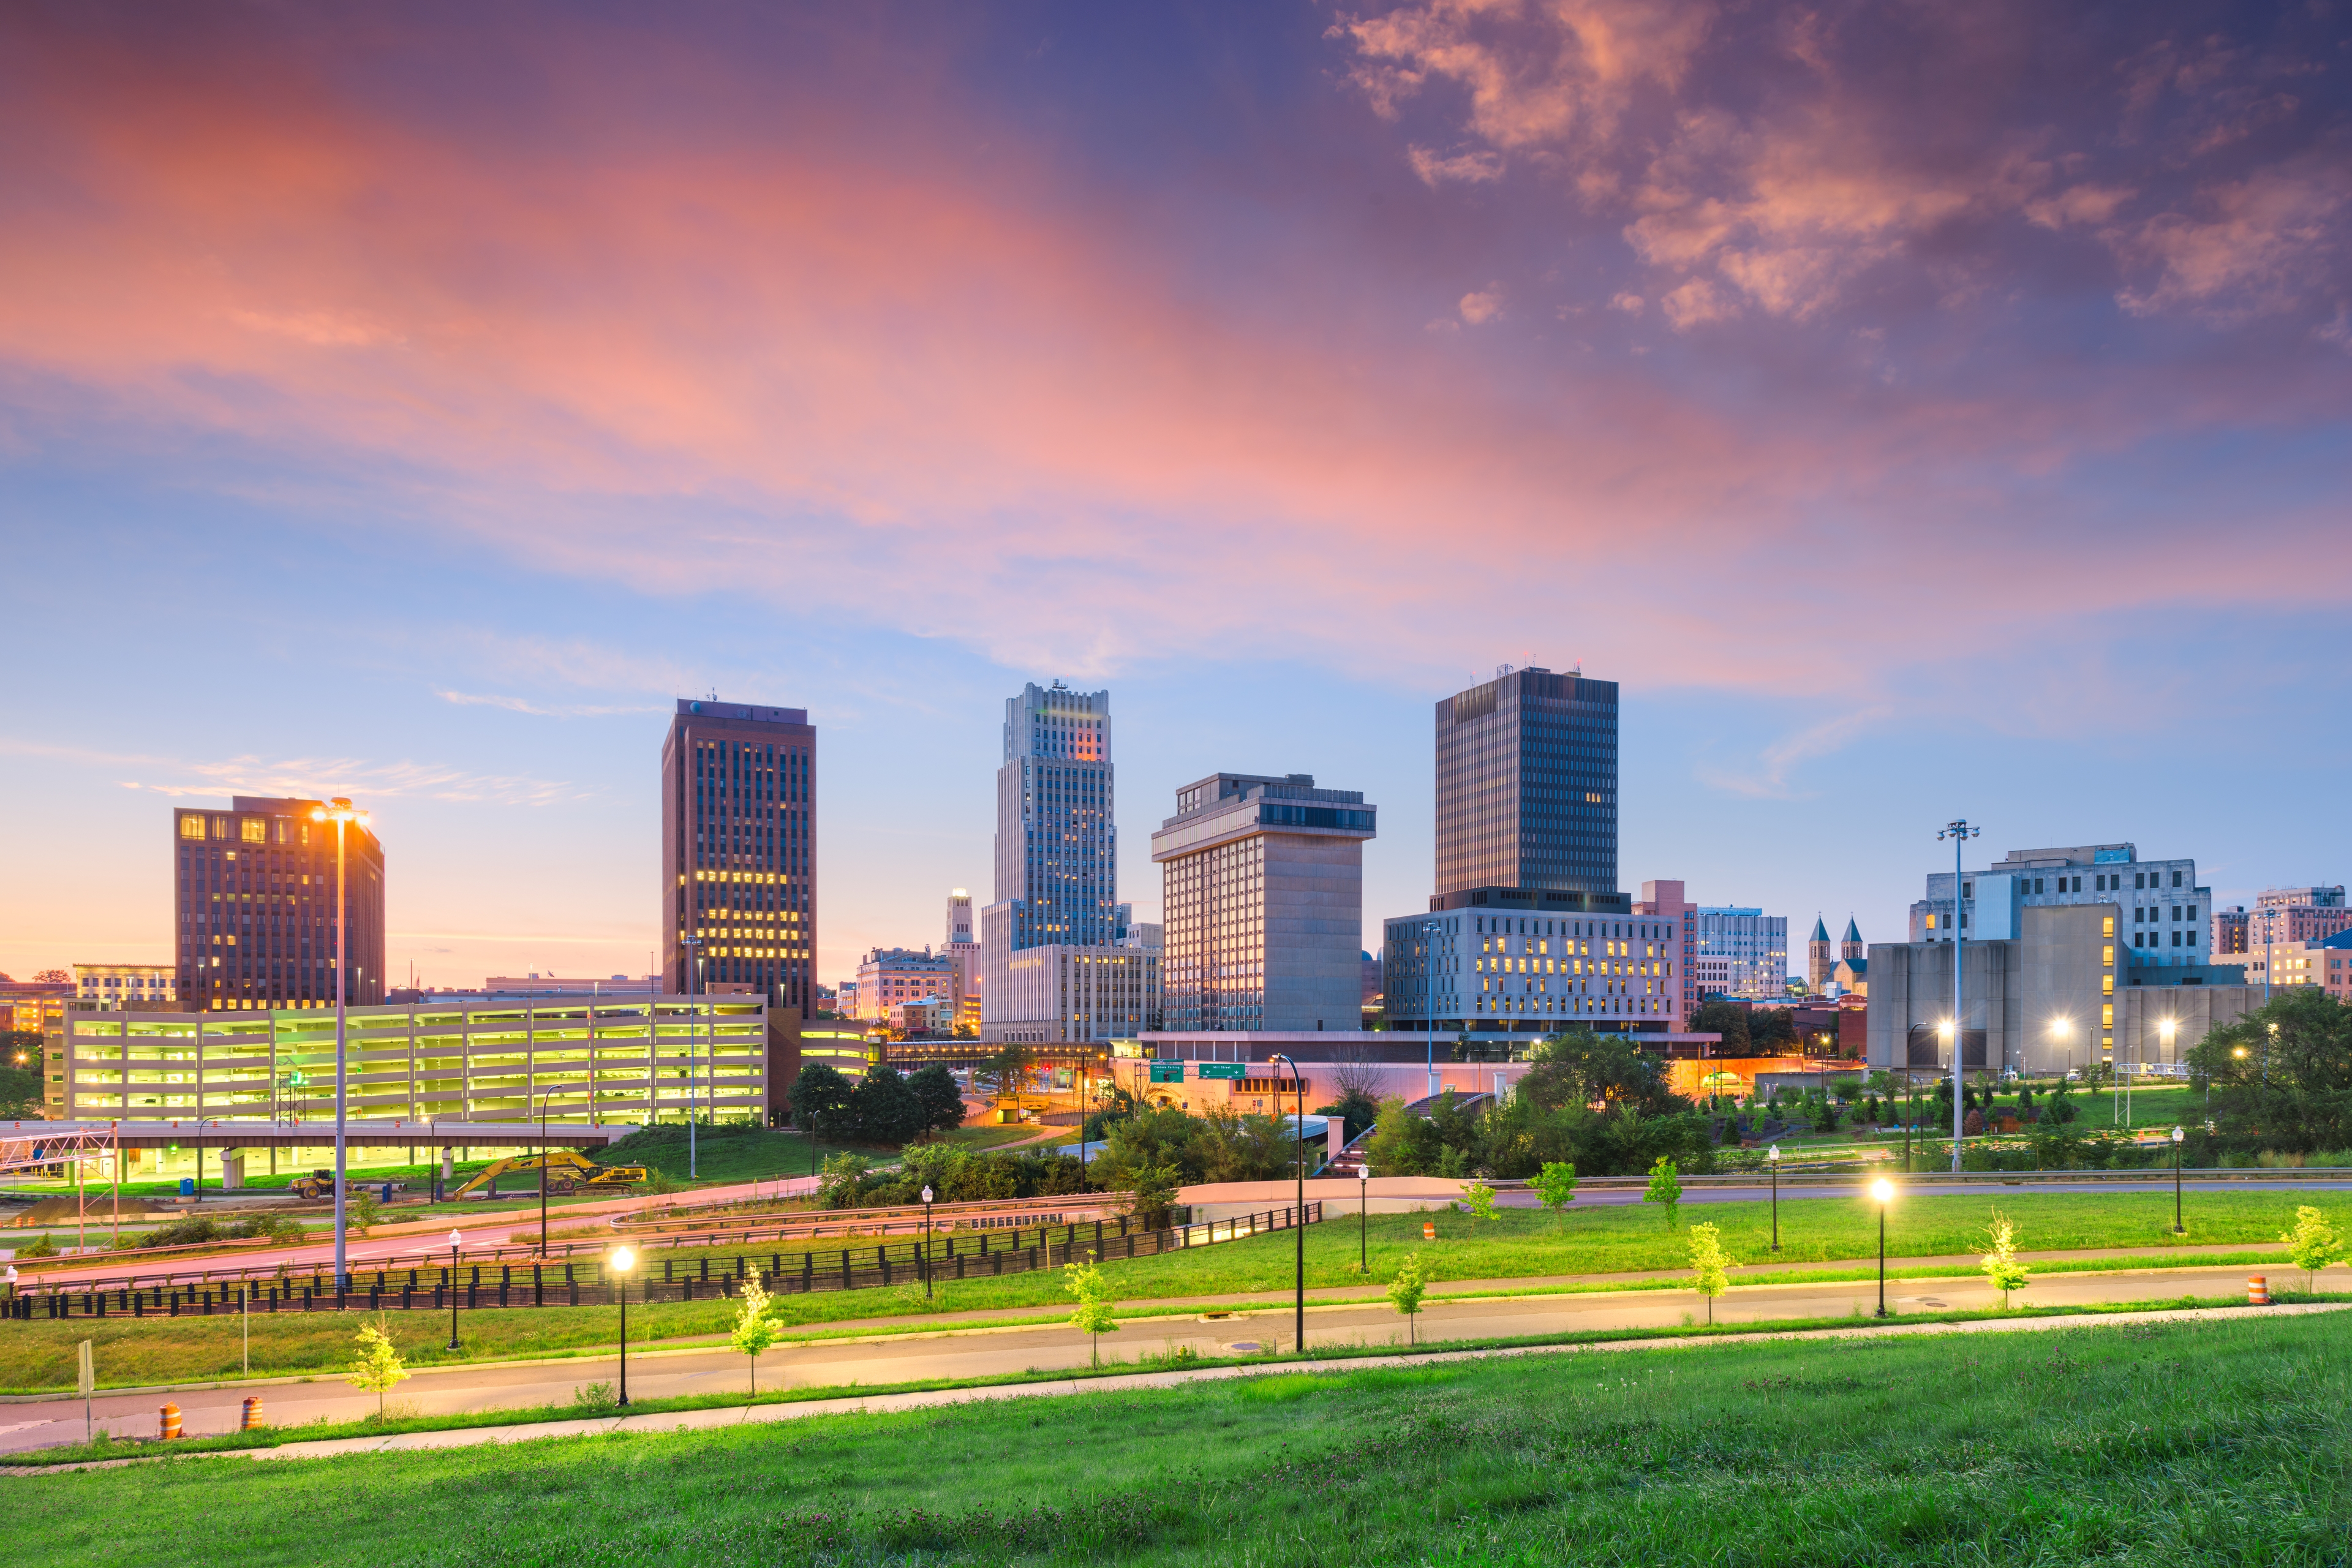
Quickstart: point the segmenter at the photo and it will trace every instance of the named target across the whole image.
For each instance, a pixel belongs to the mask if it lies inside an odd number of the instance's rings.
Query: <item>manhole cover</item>
[[[1915,1299],[1921,1306],[1936,1309],[1946,1309],[1948,1304],[1942,1300],[1935,1298],[1921,1297]]]
[[[1228,1343],[1223,1347],[1228,1352],[1242,1353],[1255,1353],[1263,1351],[1265,1347],[1261,1342],[1253,1341],[1243,1341]]]

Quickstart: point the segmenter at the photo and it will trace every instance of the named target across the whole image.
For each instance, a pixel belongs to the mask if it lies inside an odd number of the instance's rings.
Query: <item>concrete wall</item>
[[[1358,1030],[1361,1022],[1362,843],[1360,837],[1265,833],[1264,900],[1265,980],[1264,1026],[1266,1030]]]

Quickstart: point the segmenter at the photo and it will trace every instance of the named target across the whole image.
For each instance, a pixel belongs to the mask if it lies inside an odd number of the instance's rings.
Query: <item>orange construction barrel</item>
[[[1436,1237],[1436,1227],[1433,1220],[1424,1220],[1423,1226],[1423,1240],[1434,1240]]]
[[[258,1396],[247,1396],[243,1401],[239,1430],[251,1431],[263,1427],[263,1400]]]
[[[2270,1305],[2270,1298],[2265,1276],[2256,1275],[2249,1278],[2247,1287],[2249,1305]]]
[[[166,1440],[178,1439],[183,1436],[182,1415],[179,1407],[174,1404],[166,1403],[160,1408],[161,1426],[160,1437]]]

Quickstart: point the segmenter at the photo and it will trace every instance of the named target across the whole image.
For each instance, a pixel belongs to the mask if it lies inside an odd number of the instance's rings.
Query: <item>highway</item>
[[[930,1378],[966,1378],[1084,1366],[1090,1352],[1085,1337],[1057,1323],[1038,1328],[947,1331],[781,1347],[760,1359],[760,1386],[880,1384]],[[1704,1318],[1705,1300],[1687,1290],[1646,1290],[1434,1302],[1420,1317],[1423,1340],[1517,1336],[1601,1329],[1667,1327]],[[261,1395],[272,1426],[356,1419],[373,1411],[376,1400],[324,1373],[318,1381],[227,1385],[162,1394],[106,1394],[92,1402],[95,1425],[121,1436],[153,1437],[165,1397],[179,1405],[191,1436],[235,1430],[246,1394]],[[535,1365],[508,1364],[422,1372],[398,1388],[393,1404],[419,1415],[567,1404],[583,1384],[617,1382],[617,1363],[608,1356]],[[1257,1305],[1131,1321],[1103,1341],[1103,1353],[1128,1361],[1187,1346],[1205,1355],[1294,1345],[1290,1308]],[[2087,1303],[2242,1295],[2249,1269],[2242,1266],[2049,1276],[2017,1294],[2015,1305],[2044,1308]],[[1715,1304],[1716,1321],[1730,1323],[1871,1312],[1878,1302],[1874,1282],[1736,1286]],[[749,1362],[730,1349],[639,1352],[631,1358],[629,1391],[636,1398],[749,1393]],[[70,1397],[0,1405],[0,1453],[78,1442],[85,1430],[82,1402]],[[1308,1307],[1308,1344],[1402,1344],[1404,1321],[1383,1304]],[[1896,1314],[1996,1307],[1999,1297],[1978,1278],[1889,1281],[1888,1306]],[[2300,1282],[2290,1269],[2266,1268],[2274,1289]]]

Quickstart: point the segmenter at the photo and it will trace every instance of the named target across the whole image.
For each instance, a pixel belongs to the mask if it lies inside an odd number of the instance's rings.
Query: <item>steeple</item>
[[[1831,950],[1832,946],[1824,921],[1817,912],[1816,922],[1808,942],[1808,988],[1817,995],[1823,991],[1832,976],[1834,966]]]
[[[1855,921],[1851,914],[1840,944],[1840,959],[1847,961],[1857,961],[1866,957],[1866,949]]]
[[[1817,913],[1816,923],[1808,941],[1811,942],[1827,943],[1830,939],[1823,919]]]

